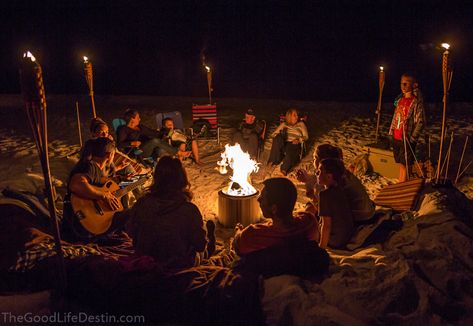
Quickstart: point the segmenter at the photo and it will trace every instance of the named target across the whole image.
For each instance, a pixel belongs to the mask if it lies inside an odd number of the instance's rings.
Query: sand
[[[402,230],[385,242],[351,252],[331,251],[332,263],[331,276],[319,284],[291,276],[281,276],[266,280],[263,307],[268,316],[268,324],[283,324],[290,319],[296,325],[325,324],[417,323],[469,322],[471,318],[469,311],[473,311],[471,283],[473,276],[472,230],[468,224],[468,209],[451,209],[471,205],[473,189],[472,165],[457,185],[458,190],[436,191],[424,197],[420,209],[412,213]],[[375,141],[375,103],[308,102],[280,100],[246,99],[216,99],[221,130],[221,144],[211,141],[198,142],[205,165],[199,166],[189,161],[184,162],[194,193],[194,200],[205,218],[218,220],[217,193],[227,184],[229,176],[219,174],[215,165],[222,147],[230,141],[232,134],[247,107],[254,107],[258,117],[266,120],[270,130],[276,127],[279,114],[292,106],[309,113],[308,125],[311,138],[307,145],[307,150],[299,166],[313,171],[312,156],[314,146],[321,143],[331,143],[342,148],[347,165],[364,152],[362,147]],[[20,96],[3,94],[0,98],[0,189],[7,187],[42,195],[44,184],[35,146],[32,140]],[[48,113],[51,171],[59,196],[64,197],[68,173],[77,159],[73,153],[80,149],[74,104],[77,99],[81,109],[81,122],[83,137],[87,138],[91,109],[86,96],[52,96],[48,97]],[[151,127],[156,127],[154,116],[157,112],[176,110],[182,111],[186,125],[191,126],[191,103],[207,103],[204,98],[191,98],[117,96],[96,97],[97,114],[109,122],[130,107],[140,111],[143,123]],[[473,118],[467,114],[472,105],[467,103],[453,104],[447,122],[449,136],[453,130],[454,134],[449,177],[455,178],[463,144],[467,135],[471,138],[473,134]],[[440,104],[431,104],[427,106],[428,128],[432,143],[432,157],[436,157],[438,151]],[[383,186],[397,182],[374,173],[360,176],[372,199]],[[381,134],[386,135],[392,112],[390,105],[386,103],[383,107]],[[295,182],[298,189],[297,209],[301,209],[308,200],[303,187],[290,173],[289,178]],[[232,236],[233,230],[217,226],[217,237],[226,241]],[[470,141],[463,163],[464,168],[473,158]],[[262,160],[263,164],[269,152],[270,141],[266,141]],[[261,182],[255,182],[255,187],[261,190]],[[277,168],[271,176],[280,176]]]

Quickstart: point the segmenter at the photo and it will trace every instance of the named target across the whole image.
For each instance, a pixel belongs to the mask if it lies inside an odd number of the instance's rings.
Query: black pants
[[[282,135],[278,134],[277,136],[273,138],[273,141],[268,162],[276,165],[282,162],[281,170],[287,173],[300,161],[300,157],[302,149],[302,144],[294,144],[290,142],[286,142]]]
[[[253,133],[249,135],[247,136],[249,137],[244,137],[241,131],[237,131],[233,136],[233,142],[235,143],[239,143],[241,147],[244,152],[248,152],[249,154],[252,158],[256,158],[258,153],[258,135]]]

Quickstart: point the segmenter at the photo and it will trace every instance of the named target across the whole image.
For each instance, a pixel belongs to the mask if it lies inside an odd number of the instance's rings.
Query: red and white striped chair
[[[216,139],[220,145],[220,128],[218,123],[217,112],[217,105],[213,104],[199,105],[193,104],[192,106],[193,132],[199,132],[205,125],[208,131],[205,137],[201,137],[198,139],[205,139],[207,140],[212,139]]]

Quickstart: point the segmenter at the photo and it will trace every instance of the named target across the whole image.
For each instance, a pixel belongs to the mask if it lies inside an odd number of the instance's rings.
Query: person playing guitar
[[[112,227],[112,219],[115,211],[123,210],[123,206],[117,197],[112,192],[117,189],[103,186],[109,183],[106,168],[113,160],[115,149],[115,145],[113,141],[108,138],[100,137],[100,138],[89,140],[87,144],[90,155],[85,156],[75,165],[70,174],[68,186],[68,194],[71,199],[73,215],[80,221],[87,231],[94,235],[108,233],[117,229],[124,225],[125,221],[121,221]],[[90,214],[74,206],[74,198],[90,202],[97,215],[106,216],[108,212],[111,216],[109,220],[99,222],[100,227],[89,227],[83,222],[88,220]]]

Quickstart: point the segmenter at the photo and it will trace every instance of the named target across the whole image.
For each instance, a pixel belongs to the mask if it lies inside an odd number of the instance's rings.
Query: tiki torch
[[[377,115],[376,135],[375,142],[379,141],[378,140],[378,135],[380,120],[381,109],[382,103],[382,95],[384,87],[385,81],[385,76],[384,67],[380,65],[379,70],[379,91],[377,107],[376,111]]]
[[[438,183],[440,176],[441,171],[440,170],[442,155],[444,138],[446,118],[447,101],[448,97],[448,92],[450,87],[452,76],[452,72],[448,66],[448,58],[450,45],[447,43],[442,43],[441,45],[445,50],[442,56],[442,69],[443,91],[443,106],[442,125],[440,139],[440,143],[439,156],[437,164],[436,182]]]
[[[84,73],[85,77],[89,90],[89,94],[91,101],[92,108],[93,114],[93,118],[96,118],[96,112],[94,99],[93,82],[93,71],[92,64],[88,58],[88,57],[84,56],[83,58],[84,62]]]
[[[42,75],[42,68],[33,55],[29,51],[23,54],[20,69],[20,77],[22,93],[24,98],[25,106],[29,124],[31,128],[36,145],[44,177],[45,189],[48,200],[48,208],[52,224],[52,231],[54,238],[58,262],[58,274],[59,282],[57,283],[59,294],[63,294],[66,286],[66,278],[64,262],[62,251],[58,220],[56,212],[54,190],[50,170],[48,152],[47,117],[47,109],[45,93]]]
[[[211,98],[212,98],[211,94],[213,90],[212,87],[212,73],[211,69],[208,65],[204,65],[205,68],[207,72],[207,80],[208,86],[209,102],[210,106],[212,103]]]

